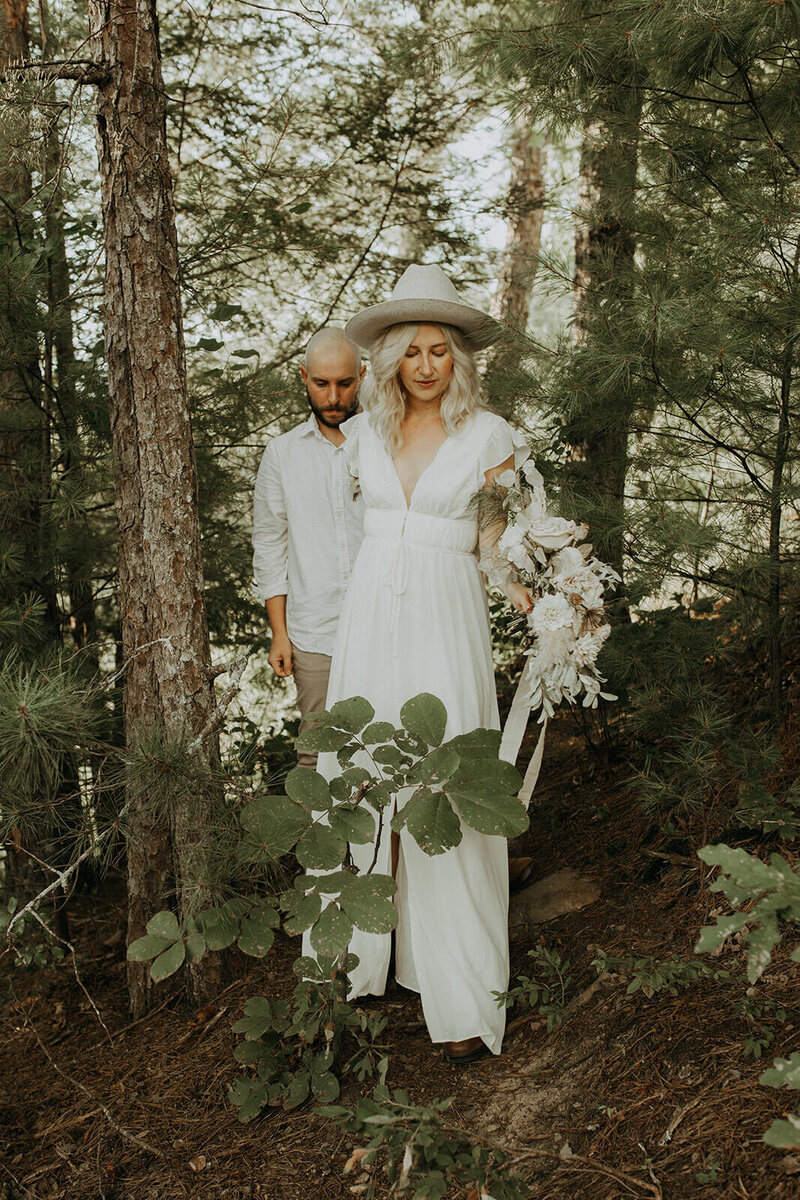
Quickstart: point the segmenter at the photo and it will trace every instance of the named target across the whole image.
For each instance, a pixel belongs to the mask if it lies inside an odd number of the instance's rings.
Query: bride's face
[[[442,329],[437,325],[422,323],[418,328],[399,366],[400,381],[409,397],[419,401],[432,402],[440,400],[452,374],[453,362]]]

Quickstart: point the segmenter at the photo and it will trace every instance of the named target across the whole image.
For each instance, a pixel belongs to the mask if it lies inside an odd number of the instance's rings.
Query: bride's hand
[[[520,612],[529,613],[533,606],[533,595],[531,590],[518,582],[510,582],[506,588],[507,595],[515,610]]]

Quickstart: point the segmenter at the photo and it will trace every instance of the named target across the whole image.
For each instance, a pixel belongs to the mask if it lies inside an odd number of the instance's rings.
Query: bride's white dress
[[[448,437],[418,481],[408,505],[392,459],[364,413],[342,424],[351,471],[358,477],[365,504],[365,533],[341,613],[326,704],[355,695],[365,696],[375,708],[377,719],[399,724],[401,705],[423,691],[441,698],[448,712],[446,738],[480,727],[499,728],[486,595],[476,553],[478,534],[473,496],[485,483],[484,472],[505,462],[516,450],[521,461],[524,441],[500,416],[484,410],[468,418],[456,433]],[[494,1054],[500,1053],[506,1016],[491,994],[508,988],[508,876],[506,839],[480,834],[463,824],[461,845],[437,856],[426,856],[406,830],[401,833],[397,883],[396,978],[401,985],[419,992],[429,1033],[434,1043],[480,1036]],[[355,931],[350,950],[361,960],[351,977],[351,997],[385,992],[391,937]],[[391,873],[389,829],[385,827],[374,870]],[[357,869],[368,870],[375,844],[350,846]],[[335,754],[321,754],[317,769],[329,779],[340,771]],[[307,933],[303,953],[311,953]]]

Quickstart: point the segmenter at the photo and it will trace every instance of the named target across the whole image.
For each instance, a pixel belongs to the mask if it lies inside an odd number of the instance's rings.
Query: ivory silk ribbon
[[[499,757],[515,765],[530,716],[530,705],[526,698],[525,676],[527,671],[523,671],[502,734]],[[525,773],[523,784],[518,797],[527,807],[537,781],[543,757],[547,722],[545,717],[535,749]]]

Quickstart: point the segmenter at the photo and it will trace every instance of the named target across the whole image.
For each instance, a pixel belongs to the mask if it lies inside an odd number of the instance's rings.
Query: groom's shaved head
[[[356,411],[358,404],[358,386],[366,368],[361,365],[359,349],[346,335],[343,329],[329,326],[317,332],[310,340],[306,349],[305,364],[299,369],[307,390],[310,404],[320,426],[335,429]]]
[[[309,374],[312,370],[312,364],[315,359],[335,359],[342,363],[348,361],[352,363],[352,368],[358,375],[361,365],[361,357],[359,347],[347,337],[343,329],[336,327],[327,327],[320,330],[311,337],[306,348],[305,357],[305,367]]]

